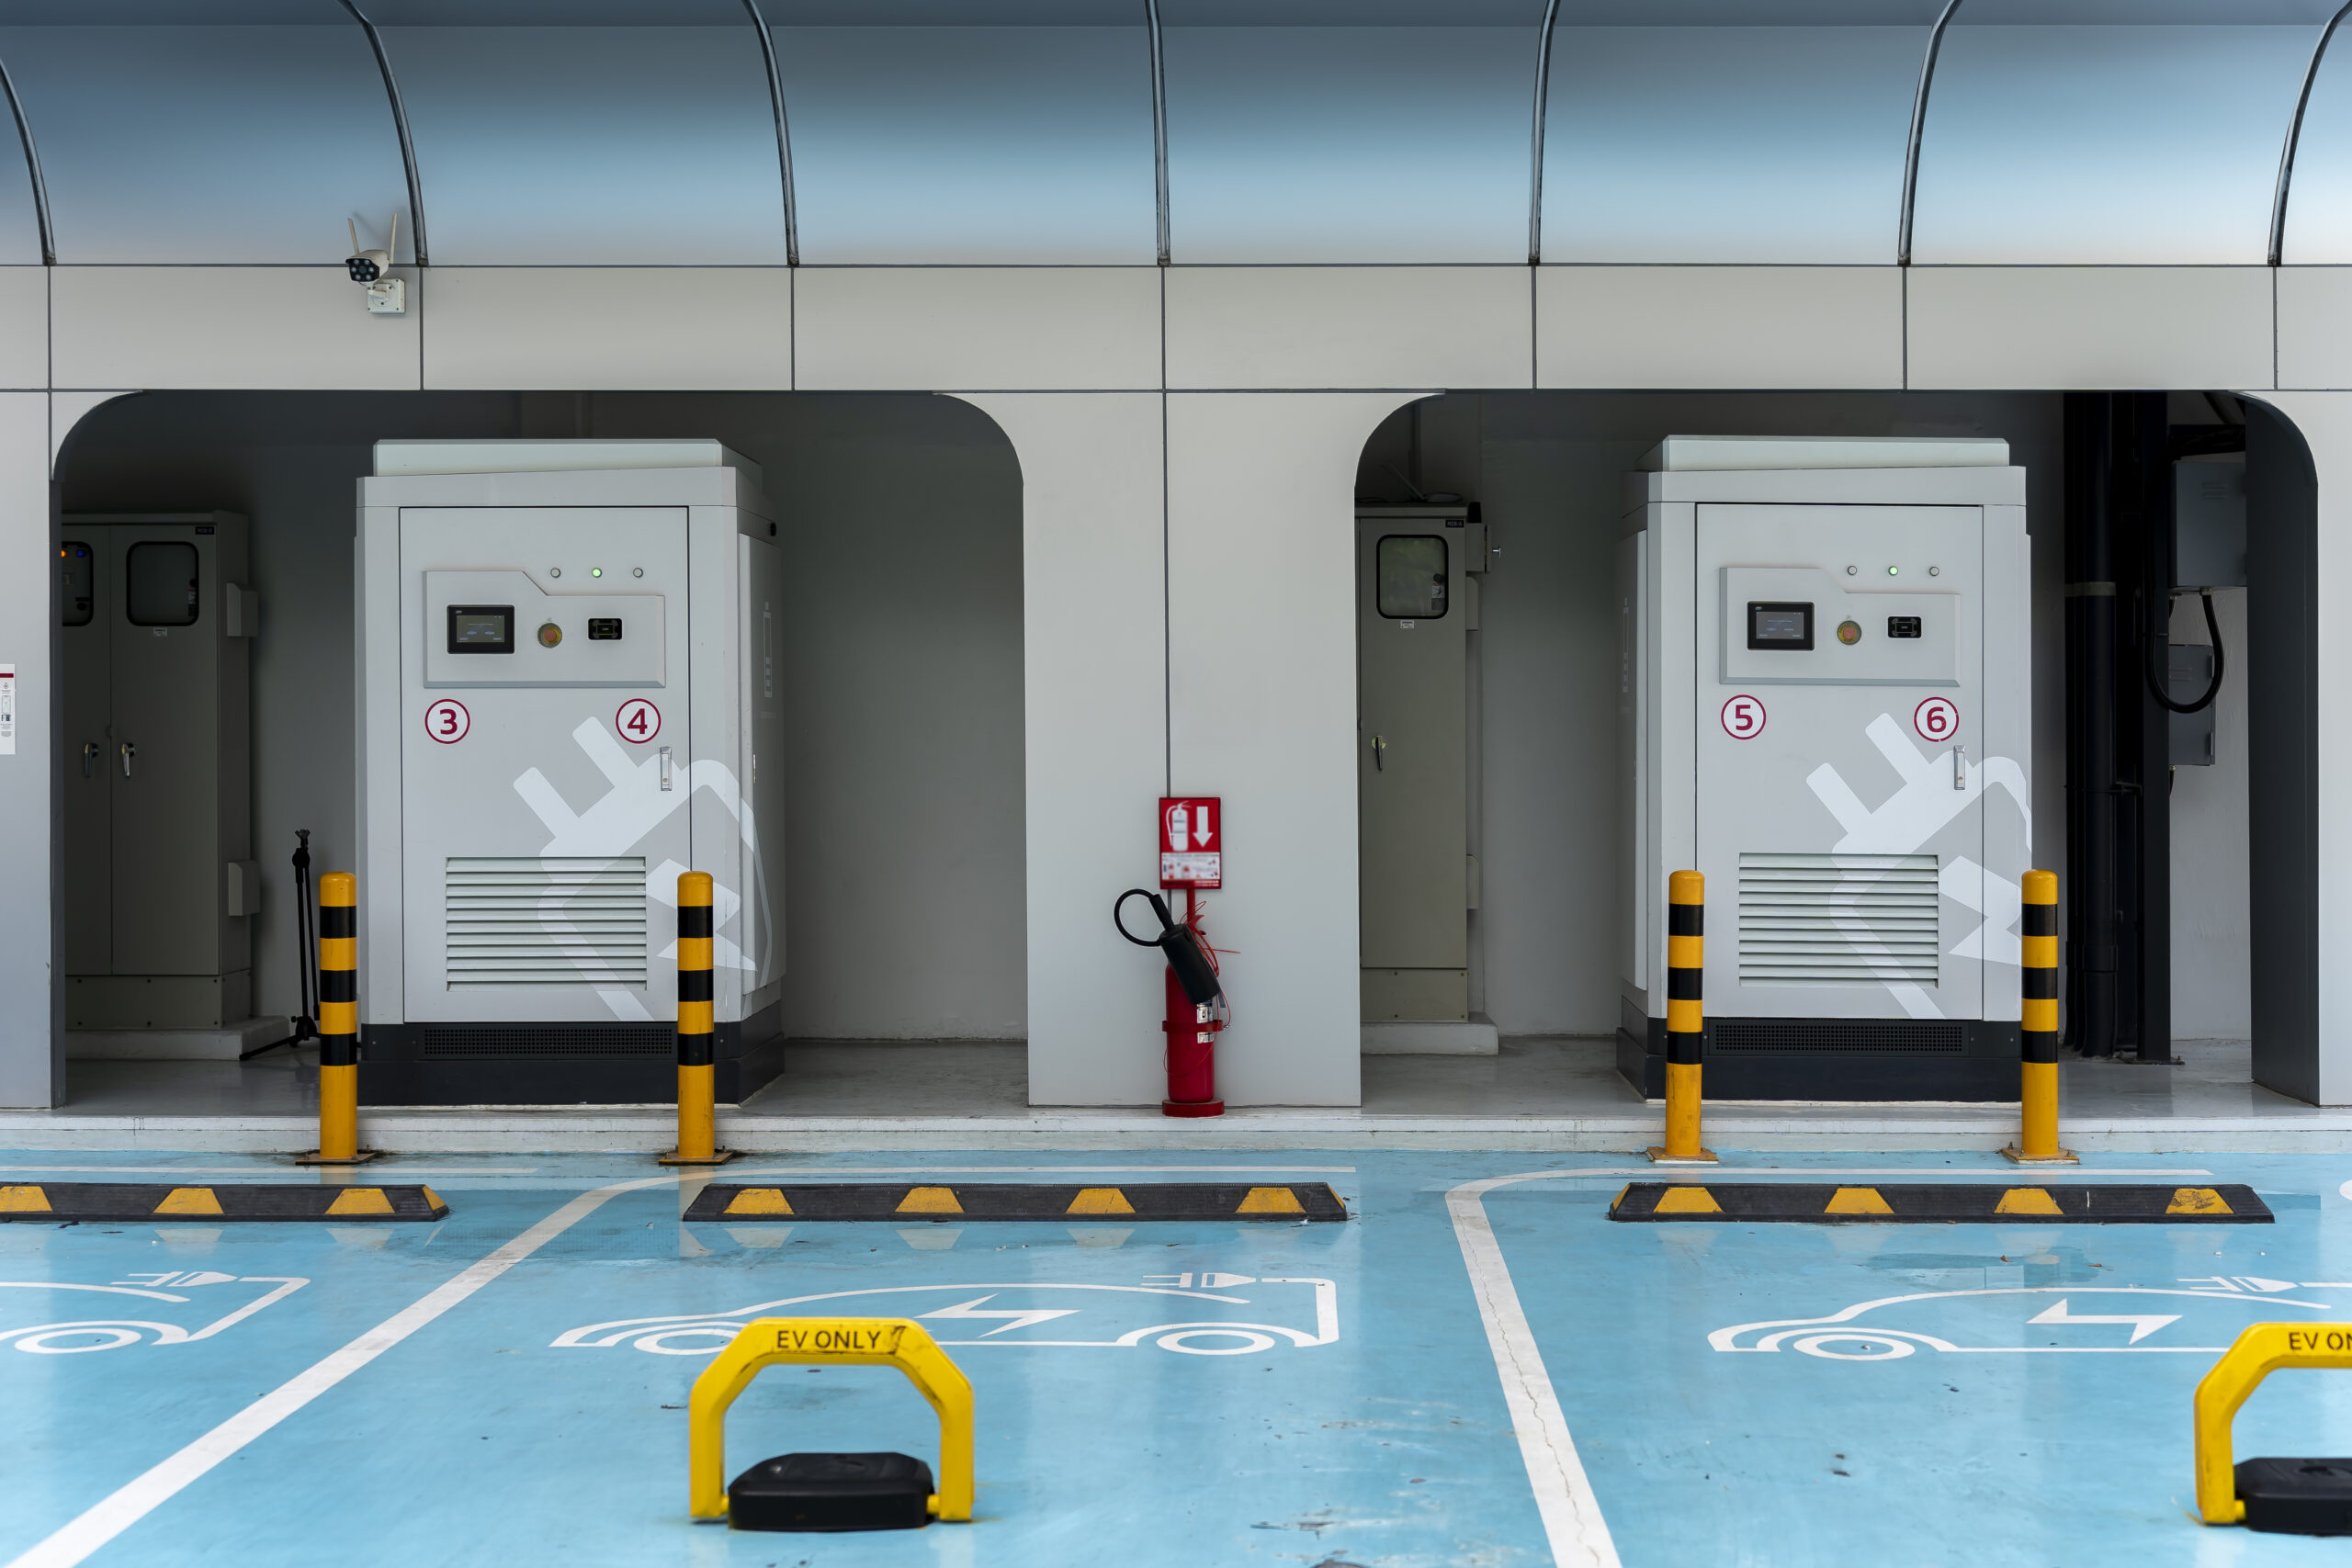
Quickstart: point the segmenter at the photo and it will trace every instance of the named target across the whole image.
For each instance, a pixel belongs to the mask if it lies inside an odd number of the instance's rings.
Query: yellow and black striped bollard
[[[1717,1163],[1717,1156],[1702,1145],[1702,1070],[1704,877],[1696,871],[1678,871],[1670,874],[1668,905],[1666,1128],[1666,1144],[1647,1149],[1648,1158],[1662,1163]]]
[[[350,873],[328,873],[320,877],[318,928],[320,1066],[319,1093],[319,1146],[312,1154],[298,1156],[300,1163],[316,1165],[355,1165],[375,1157],[375,1152],[358,1149],[356,1105],[358,1047],[356,920],[356,881]]]
[[[714,937],[713,880],[709,873],[685,872],[678,877],[676,973],[677,985],[676,1147],[658,1159],[664,1165],[718,1165],[733,1158],[733,1152],[715,1147],[713,941]]]
[[[2046,870],[2027,871],[2022,880],[2021,953],[2021,1132],[2018,1143],[2001,1151],[2015,1163],[2075,1164],[2078,1158],[2058,1144],[2058,891],[2056,875]]]

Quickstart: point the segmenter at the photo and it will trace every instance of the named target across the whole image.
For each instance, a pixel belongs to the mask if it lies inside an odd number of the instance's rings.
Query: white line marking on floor
[[[195,1481],[388,1350],[507,1271],[614,1196],[628,1190],[669,1185],[687,1178],[682,1173],[610,1184],[574,1199],[405,1309],[356,1338],[109,1495],[13,1561],[8,1568],[72,1568]]]
[[[166,1501],[332,1388],[515,1266],[612,1198],[633,1190],[712,1182],[718,1172],[699,1169],[611,1183],[582,1193],[424,1297],[316,1363],[94,1505],[7,1564],[6,1568],[73,1568]],[[886,1172],[837,1168],[834,1174],[960,1174],[1045,1170],[1351,1170],[1354,1168],[1245,1167],[932,1167],[891,1168]],[[729,1171],[729,1179],[752,1177],[769,1179],[810,1174],[805,1168]]]
[[[1483,1205],[1484,1193],[1503,1185],[1586,1173],[1554,1171],[1474,1180],[1450,1189],[1445,1199],[1478,1305],[1554,1562],[1565,1568],[1617,1568],[1619,1558],[1595,1495],[1577,1455],[1563,1413]]]

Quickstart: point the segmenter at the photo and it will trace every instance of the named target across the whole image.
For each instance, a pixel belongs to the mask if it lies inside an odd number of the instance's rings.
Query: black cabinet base
[[[2018,1024],[1974,1021],[1844,1020],[1709,1020],[1702,1035],[1702,1090],[1706,1100],[2018,1102],[2020,1088]],[[1625,1081],[1652,1100],[1664,1097],[1666,1072],[1664,1020],[1629,1016],[1616,1035],[1617,1069]]]
[[[552,1023],[412,1024],[363,1026],[358,1083],[358,1103],[368,1106],[610,1105],[674,1103],[677,1084],[674,1027],[667,1023]],[[779,1008],[771,1007],[741,1023],[721,1022],[714,1028],[714,1099],[720,1104],[737,1104],[779,1076],[784,1065]]]

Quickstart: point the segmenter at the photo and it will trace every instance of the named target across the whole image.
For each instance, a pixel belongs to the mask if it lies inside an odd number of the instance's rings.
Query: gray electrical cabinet
[[[252,1014],[251,929],[258,889],[251,846],[250,640],[256,609],[248,577],[246,519],[229,513],[153,515],[67,515],[61,525],[60,596],[63,945],[67,1030],[90,1034],[131,1031],[226,1031]]]
[[[1477,582],[1487,563],[1487,530],[1465,503],[1357,507],[1361,988],[1363,1049],[1373,1053],[1494,1051],[1494,1028],[1471,1021],[1468,982],[1468,919],[1476,901],[1476,874],[1469,845],[1469,775]]]
[[[1843,440],[1672,437],[1630,477],[1617,568],[1621,626],[1620,755],[1623,821],[1620,1071],[1650,1096],[1663,1092],[1667,877],[1688,867],[1706,877],[1703,1060],[1708,1095],[1732,1098],[2013,1100],[2018,1091],[2021,874],[2030,866],[2029,569],[2022,474],[1998,440]]]
[[[678,875],[707,871],[715,880],[715,1086],[721,1100],[738,1100],[776,1072],[784,959],[779,619],[791,609],[782,554],[755,467],[713,442],[381,442],[360,499],[362,1100],[369,1104],[658,1102],[673,1095]]]

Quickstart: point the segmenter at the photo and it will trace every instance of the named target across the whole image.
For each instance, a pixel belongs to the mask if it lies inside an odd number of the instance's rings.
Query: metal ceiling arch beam
[[[17,130],[28,174],[43,265],[53,267],[57,261],[48,194],[33,132],[12,78],[4,62],[0,62],[0,92],[4,92]]]
[[[770,93],[777,143],[787,267],[797,267],[800,263],[794,173],[787,114],[779,62],[771,29],[756,0],[741,0],[759,40]],[[1164,202],[1163,198],[1163,262],[1164,258]]]
[[[2284,231],[2294,162],[2309,102],[2324,55],[2338,28],[2352,11],[2352,0],[2348,0],[2333,14],[2317,40],[2304,73],[2284,143],[2275,188],[2267,247],[2267,263],[2274,268],[2282,265]]]
[[[421,267],[429,265],[426,224],[419,168],[404,104],[389,55],[378,28],[354,0],[338,0],[342,6],[363,30],[381,74],[396,131],[410,202],[411,235],[414,263]]]
[[[1539,41],[1536,60],[1532,131],[1530,218],[1528,254],[1530,265],[1540,265],[1544,185],[1544,166],[1551,53],[1561,0],[1548,0],[1539,29]]]
[[[1932,27],[1924,57],[1907,137],[1896,260],[1897,266],[1908,267],[1911,264],[1913,228],[1918,168],[1926,113],[1937,60],[1947,27],[1963,0],[1949,0]]]
[[[1158,0],[1144,0],[1149,51],[1150,85],[1153,130],[1157,261],[1160,267],[1170,266],[1172,257],[1166,106],[1166,88],[1162,28]]]

